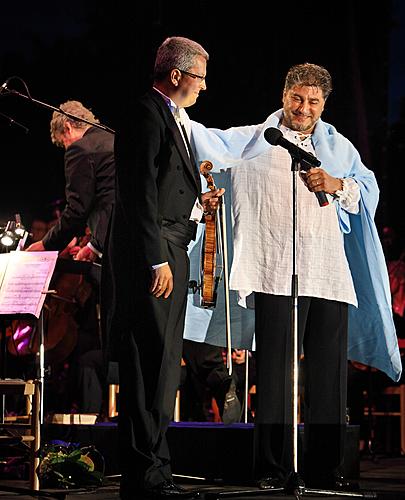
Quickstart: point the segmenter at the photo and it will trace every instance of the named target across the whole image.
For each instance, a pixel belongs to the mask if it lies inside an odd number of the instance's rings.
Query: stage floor
[[[184,422],[171,424],[168,433],[168,440],[172,457],[172,468],[177,482],[187,488],[199,488],[201,500],[214,500],[224,498],[254,499],[259,500],[271,497],[275,500],[296,498],[283,492],[264,492],[253,487],[253,424],[234,424],[227,426],[221,424]],[[94,445],[104,458],[106,479],[104,486],[95,490],[44,490],[45,495],[40,495],[40,498],[66,498],[70,500],[78,500],[83,498],[83,494],[94,500],[119,499],[119,475],[117,433],[117,424],[113,422],[90,425],[45,425],[42,434],[43,443],[59,440],[84,445]],[[360,492],[350,498],[375,498],[381,500],[405,500],[405,458],[393,454],[365,455],[361,457],[358,451],[358,426],[348,426],[345,458],[344,475],[359,484]],[[7,487],[27,487],[26,483],[19,481],[12,481],[10,475],[3,474],[0,478],[0,500],[16,498],[23,500],[34,496],[6,491]],[[298,457],[302,446],[302,426],[299,426]],[[348,496],[335,494],[332,498],[348,498]],[[311,498],[326,498],[311,493]]]
[[[360,490],[364,498],[375,498],[379,500],[405,500],[405,457],[389,457],[379,456],[373,458],[365,457],[360,460],[360,476],[359,480]],[[264,494],[257,490],[254,495],[243,494],[244,487],[220,483],[214,484],[201,481],[187,481],[182,478],[176,478],[177,482],[188,488],[200,488],[200,500],[211,500],[225,498],[237,498],[244,500],[251,498],[262,500],[270,498],[274,500],[293,499],[293,495],[280,494],[276,493]],[[82,500],[84,495],[91,500],[110,500],[119,498],[118,478],[107,478],[105,486],[92,491],[78,490],[64,492],[59,490],[45,490],[50,493],[66,494],[67,500]],[[2,480],[0,484],[0,500],[17,498],[21,500],[27,500],[34,497],[27,495],[17,495],[9,492],[1,491],[2,486],[9,486],[20,487],[27,486],[26,482],[16,481],[8,481]],[[311,494],[310,498],[318,499],[327,498],[324,496]],[[333,495],[333,499],[348,498],[343,495]],[[368,491],[376,494],[371,497],[367,495]],[[237,496],[231,494],[236,491],[241,493]],[[245,487],[246,492],[253,489]]]

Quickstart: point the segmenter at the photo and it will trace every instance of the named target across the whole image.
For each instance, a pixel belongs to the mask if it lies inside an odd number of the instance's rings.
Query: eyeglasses
[[[187,71],[181,70],[179,70],[180,72],[189,76],[194,79],[199,79],[200,81],[204,81],[206,77],[207,76],[203,76],[192,73]]]

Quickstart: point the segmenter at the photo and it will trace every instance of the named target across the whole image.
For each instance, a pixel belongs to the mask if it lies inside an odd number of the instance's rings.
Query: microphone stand
[[[292,265],[291,288],[291,334],[292,338],[291,347],[291,358],[292,362],[291,367],[292,395],[291,401],[293,420],[292,433],[293,431],[293,470],[288,480],[294,491],[298,496],[302,493],[303,489],[298,473],[298,373],[299,369],[298,362],[298,284],[297,261],[297,215],[298,211],[297,206],[297,176],[301,166],[298,159],[292,157],[292,165],[291,163],[292,177],[293,211],[292,226]]]
[[[376,498],[376,494],[369,492],[353,492],[306,488],[298,473],[298,383],[299,373],[298,350],[298,286],[299,282],[297,268],[297,222],[298,218],[297,197],[297,181],[298,173],[302,170],[307,170],[304,165],[302,168],[300,158],[290,152],[291,158],[292,184],[293,213],[292,228],[292,265],[291,288],[291,365],[292,396],[291,401],[293,420],[293,424],[292,428],[293,436],[292,444],[293,470],[287,480],[287,484],[286,489],[293,492],[294,496],[298,499],[306,494],[311,495],[317,494],[324,496],[355,497],[360,498]]]
[[[292,493],[297,500],[306,495],[312,496],[316,495],[323,496],[348,497],[355,498],[378,498],[374,492],[358,492],[338,491],[322,489],[314,489],[306,488],[298,473],[298,375],[299,371],[298,358],[298,284],[297,261],[297,182],[298,172],[302,169],[300,156],[292,154],[289,150],[291,157],[292,185],[292,199],[293,203],[292,220],[292,265],[291,288],[291,336],[292,340],[291,345],[291,374],[292,389],[291,406],[293,418],[292,432],[293,432],[292,446],[293,468],[286,480],[286,486],[283,488],[265,489],[259,489],[244,491],[226,492],[222,495],[218,493],[216,498],[222,498],[226,496],[238,497],[263,496],[284,493]]]
[[[96,127],[112,134],[116,134],[114,130],[107,126],[99,123],[95,123],[88,120],[84,118],[79,117],[70,113],[66,112],[59,108],[38,100],[33,98],[29,95],[26,95],[5,86],[5,91],[12,95],[15,95],[30,101],[40,106],[50,110],[55,111],[64,115],[74,120],[84,122],[88,124]]]

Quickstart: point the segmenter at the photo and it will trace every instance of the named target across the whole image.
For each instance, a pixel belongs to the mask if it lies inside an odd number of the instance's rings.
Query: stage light
[[[14,245],[14,244],[16,240],[15,227],[15,222],[13,221],[8,221],[6,226],[0,236],[0,242],[3,246],[8,248]]]
[[[0,246],[3,250],[7,252],[11,250],[22,250],[23,248],[28,234],[21,222],[20,214],[15,214],[15,220],[8,221],[5,227],[0,229]]]

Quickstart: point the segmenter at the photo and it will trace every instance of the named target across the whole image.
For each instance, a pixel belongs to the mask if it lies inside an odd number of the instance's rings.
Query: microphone
[[[278,145],[286,149],[290,154],[292,158],[300,162],[302,170],[306,171],[313,167],[318,167],[321,165],[321,161],[317,159],[314,155],[300,148],[283,137],[282,133],[278,128],[270,127],[264,131],[264,137],[266,141],[272,145]],[[326,206],[329,204],[328,200],[324,191],[320,191],[318,192],[314,192],[318,200],[318,202],[321,207]]]

